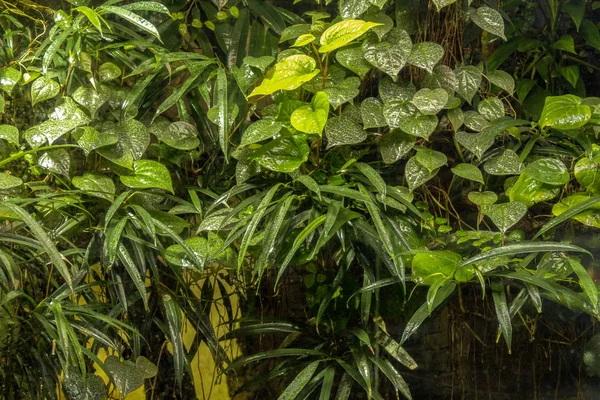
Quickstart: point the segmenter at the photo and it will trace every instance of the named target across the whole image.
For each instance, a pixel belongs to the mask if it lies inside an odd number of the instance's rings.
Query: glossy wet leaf
[[[298,108],[294,110],[291,116],[291,123],[293,127],[299,131],[306,133],[321,135],[327,121],[329,112],[329,99],[327,93],[320,91],[313,98],[310,106],[306,105]]]
[[[484,206],[488,206],[493,204],[499,199],[495,192],[490,191],[478,192],[473,191],[468,193],[468,199],[473,203],[481,207]]]
[[[186,248],[185,250],[182,245],[177,244],[167,247],[165,257],[170,264],[188,268],[199,268],[202,266],[197,266],[194,260],[189,255]],[[202,237],[195,237],[185,240],[185,243],[193,252],[196,255],[197,259],[201,261],[203,265],[209,254],[209,247],[207,239]]]
[[[0,88],[5,92],[10,95],[12,91],[21,78],[22,74],[20,70],[13,67],[9,67],[0,69]]]
[[[508,203],[496,204],[484,206],[482,208],[482,213],[488,216],[492,221],[500,230],[503,233],[520,221],[527,213],[527,206],[520,202],[510,202]]]
[[[316,67],[316,61],[311,57],[304,55],[292,55],[275,64],[266,75],[263,81],[248,97],[260,95],[268,95],[280,90],[294,90],[315,77],[320,72]]]
[[[498,11],[492,8],[485,6],[480,7],[474,12],[470,14],[472,21],[483,30],[493,34],[507,40],[504,31],[504,22],[502,17]]]
[[[512,324],[507,302],[506,298],[505,287],[499,282],[492,282],[492,295],[496,314],[499,324],[499,329],[501,332],[508,347],[509,355],[511,351],[512,335]]]
[[[407,181],[409,189],[412,191],[416,188],[422,185],[437,175],[438,170],[431,171],[417,161],[415,157],[411,157],[408,161],[405,167],[405,172],[404,174]]]
[[[568,217],[585,225],[597,228],[600,228],[600,200],[584,195],[576,194],[564,198],[553,206],[552,211],[553,215],[564,218],[563,214]],[[553,225],[551,226],[556,226],[556,222],[552,219]]]
[[[311,29],[311,24],[297,24],[286,27],[282,33],[279,43],[281,43],[290,40],[295,39],[301,36],[309,33]]]
[[[307,45],[315,41],[316,39],[315,35],[309,34],[304,34],[300,36],[299,36],[292,46],[290,47],[302,47]]]
[[[135,364],[131,361],[126,360],[122,361],[117,357],[109,354],[104,362],[104,367],[105,369],[111,377],[120,393],[124,397],[130,393],[142,386],[144,382],[143,377],[138,372]]]
[[[489,125],[489,121],[485,118],[479,113],[477,111],[469,110],[464,113],[464,125],[471,130],[478,132],[482,131]]]
[[[293,381],[288,384],[285,389],[278,398],[278,400],[291,400],[295,399],[299,394],[306,386],[316,371],[321,361],[313,361],[307,366],[295,377]]]
[[[361,82],[359,78],[355,77],[345,78],[342,82],[331,87],[326,88],[322,90],[328,95],[329,102],[334,109],[347,102],[351,102],[355,97],[359,95],[359,89]]]
[[[53,98],[59,94],[60,90],[60,85],[54,80],[44,76],[42,76],[34,81],[31,87],[31,95],[32,107],[39,103]]]
[[[19,178],[15,176],[7,174],[8,173],[0,173],[0,190],[6,190],[15,188],[21,186],[24,182]]]
[[[246,129],[242,135],[241,145],[246,145],[256,143],[273,137],[278,134],[281,130],[283,126],[282,122],[271,120],[262,119],[253,123]]]
[[[92,87],[80,86],[73,94],[73,99],[78,103],[84,107],[89,111],[93,120],[98,109],[108,101],[110,96],[107,89],[101,86],[96,89]]]
[[[576,129],[585,125],[591,117],[591,110],[589,106],[582,103],[580,97],[571,94],[559,96],[550,96],[546,97],[539,123],[541,127],[550,127],[563,130]]]
[[[600,164],[588,158],[583,158],[575,164],[574,170],[574,174],[578,182],[588,191],[592,193],[600,193]]]
[[[454,71],[457,81],[457,85],[456,92],[462,97],[470,104],[473,97],[477,92],[482,81],[482,74],[480,70],[473,66],[463,66],[455,69]]]
[[[363,56],[362,46],[349,46],[341,49],[337,51],[335,56],[338,62],[343,66],[357,75],[362,78],[371,70],[372,66]]]
[[[455,135],[457,141],[468,150],[479,158],[481,158],[487,149],[489,149],[493,145],[495,140],[495,136],[485,132],[473,133],[469,133],[462,131],[458,131]]]
[[[76,400],[105,400],[107,396],[107,389],[102,378],[93,374],[87,374],[85,381],[81,375],[81,373],[76,367],[70,367],[66,372],[64,376],[64,387],[65,391],[69,397],[69,399]]]
[[[452,278],[457,268],[462,263],[462,258],[460,254],[449,251],[432,251],[428,252],[422,252],[415,254],[412,260],[412,281],[419,285],[431,285],[441,278]]]
[[[413,97],[416,92],[414,85],[410,84],[401,85],[394,83],[390,77],[385,77],[379,81],[378,88],[379,96],[383,103],[385,104],[393,102],[399,102],[410,101]]]
[[[549,158],[542,158],[544,159],[539,159],[529,164],[523,171],[536,180],[554,186],[562,186],[569,182],[570,176],[569,172],[563,162],[557,159]]]
[[[492,121],[502,117],[505,115],[504,106],[503,102],[499,99],[495,97],[490,97],[478,103],[477,110],[482,116],[489,121]]]
[[[369,97],[362,101],[360,107],[362,122],[365,129],[381,127],[388,125],[383,115],[383,110],[382,103],[378,99],[373,97]]]
[[[98,8],[99,11],[111,13],[117,15],[131,23],[137,27],[149,33],[155,37],[160,40],[160,35],[157,29],[152,23],[136,14],[122,7],[112,6],[107,5],[103,5]]]
[[[366,21],[377,23],[382,24],[374,27],[371,30],[378,36],[380,40],[389,32],[393,29],[394,25],[394,21],[382,11],[375,13],[368,13],[362,18]],[[374,1],[384,1],[382,0],[371,0]]]
[[[430,42],[421,42],[413,45],[411,53],[408,59],[408,63],[410,64],[424,69],[432,74],[434,66],[444,57],[444,50],[442,46],[436,43]]]
[[[451,169],[454,174],[462,178],[482,183],[484,183],[483,177],[481,171],[475,166],[471,164],[465,163],[457,164],[457,165]]]
[[[345,46],[361,36],[374,27],[381,24],[359,20],[347,19],[334,24],[324,31],[320,38],[320,44],[319,53],[328,53]]]
[[[106,82],[114,80],[120,77],[122,73],[121,69],[115,64],[110,62],[107,62],[102,64],[99,68],[98,73],[100,82]]]
[[[491,71],[486,74],[486,76],[490,83],[495,85],[509,94],[513,94],[515,87],[515,81],[513,77],[508,73],[504,71],[498,70],[494,70],[496,71]]]
[[[329,119],[325,128],[325,135],[327,139],[327,148],[340,145],[356,144],[364,141],[367,137],[367,133],[363,128],[346,117],[342,116],[343,117],[334,117]]]
[[[499,156],[492,158],[484,163],[484,171],[491,175],[519,175],[523,167],[523,166],[518,155],[511,149],[507,149]]]
[[[434,171],[447,164],[447,157],[444,153],[433,150],[432,149],[419,147],[415,156],[414,157],[421,165],[425,167],[430,171]]]
[[[408,101],[391,101],[385,103],[383,107],[383,115],[388,125],[392,128],[399,128],[403,121],[405,121],[409,116],[415,115],[419,112],[415,105]]]
[[[19,143],[19,131],[17,127],[10,125],[0,125],[0,139],[3,139],[18,146]]]
[[[422,114],[429,115],[436,115],[446,104],[448,100],[448,95],[445,89],[440,88],[432,90],[425,88],[418,91],[413,97],[412,102],[419,110]]]
[[[80,126],[85,125],[91,121],[83,111],[79,109],[74,101],[70,98],[66,97],[61,105],[55,108],[47,120],[38,125],[34,126],[24,133],[24,138],[34,147],[38,147],[44,145],[46,141],[51,144],[66,133]]]
[[[546,184],[532,177],[523,171],[513,186],[506,190],[506,193],[511,201],[518,201],[523,203],[530,207],[534,204],[550,200],[557,196],[560,192],[560,187]]]
[[[464,123],[465,117],[463,111],[459,108],[454,109],[448,110],[447,116],[449,120],[454,131],[455,132],[457,132]]]
[[[410,355],[400,344],[389,335],[382,331],[378,330],[375,336],[376,342],[392,357],[403,365],[411,370],[417,369],[418,365],[416,361]]]
[[[129,187],[140,189],[157,188],[173,192],[173,190],[170,173],[164,165],[158,162],[150,160],[138,160],[133,163],[133,175],[122,175],[120,178],[122,183]]]
[[[171,147],[180,150],[193,150],[200,145],[200,141],[198,138],[198,132],[195,126],[183,121],[178,121],[167,125],[165,129],[157,129],[152,131],[159,140]]]
[[[379,142],[379,148],[382,159],[386,164],[391,164],[406,156],[414,146],[416,141],[415,137],[404,132],[398,129],[395,129],[383,135]]]
[[[584,266],[582,265],[576,260],[570,257],[568,260],[571,267],[579,279],[581,287],[586,295],[589,299],[591,305],[595,313],[598,314],[599,298],[598,290],[594,281]]]
[[[72,182],[73,186],[86,192],[87,194],[105,199],[109,201],[114,200],[115,190],[115,186],[113,180],[108,176],[97,173],[88,172],[81,176],[73,177]]]
[[[378,69],[386,73],[395,81],[399,72],[405,65],[411,53],[412,41],[410,37],[406,31],[397,28],[393,28],[390,32],[386,34],[383,40],[379,41],[375,35],[367,37],[362,46],[363,56],[369,63]]]
[[[64,149],[57,149],[45,152],[39,157],[38,161],[38,165],[43,168],[53,173],[68,177],[70,168],[70,156],[68,152]]]
[[[304,138],[296,137],[281,137],[271,141],[251,153],[250,158],[258,163],[262,166],[273,171],[288,173],[295,171],[308,159],[309,152],[309,148]]]
[[[403,131],[411,135],[428,139],[429,137],[434,131],[438,125],[438,118],[434,115],[425,115],[418,111],[415,112],[405,118],[400,120],[399,128]]]

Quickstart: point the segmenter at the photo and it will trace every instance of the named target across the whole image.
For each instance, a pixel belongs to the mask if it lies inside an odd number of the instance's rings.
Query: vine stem
[[[59,148],[76,147],[80,147],[73,144],[64,144],[62,145],[54,145],[41,147],[34,149],[26,151],[21,151],[1,161],[0,162],[0,167],[25,156],[29,154],[33,154],[42,151],[55,149]]]

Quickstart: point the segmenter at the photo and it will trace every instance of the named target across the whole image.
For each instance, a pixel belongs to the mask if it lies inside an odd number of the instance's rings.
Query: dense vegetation
[[[600,57],[599,1],[559,0],[522,1],[390,0],[292,1],[276,4],[263,0],[93,1],[40,2],[0,0],[0,220],[0,389],[2,398],[58,398],[57,386],[72,400],[125,396],[146,382],[147,394],[192,398],[190,362],[204,342],[224,374],[243,376],[256,362],[271,365],[268,373],[249,379],[239,392],[262,390],[283,399],[380,398],[393,391],[411,399],[402,371],[417,368],[418,355],[409,355],[401,345],[432,315],[467,288],[476,288],[483,299],[492,299],[499,335],[510,353],[514,320],[526,325],[524,316],[539,313],[551,302],[595,320],[600,312],[599,293],[593,277],[600,224],[600,96],[597,77]],[[302,311],[282,316],[256,307],[291,292]],[[218,291],[228,313],[229,334],[219,337],[208,315]],[[247,342],[245,356],[232,361],[221,344],[232,337]],[[194,344],[184,347],[182,331],[188,324],[196,330]],[[402,336],[387,331],[387,318],[402,319]],[[234,314],[228,296],[241,295],[241,320]],[[600,355],[591,350],[584,360],[593,373]],[[111,378],[108,388],[94,372],[94,363]],[[103,362],[97,357],[101,348],[110,354]],[[253,347],[255,337],[271,339]]]

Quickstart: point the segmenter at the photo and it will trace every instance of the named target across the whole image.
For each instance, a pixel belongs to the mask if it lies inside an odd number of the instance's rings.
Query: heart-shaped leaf
[[[257,87],[253,91],[248,97],[260,95],[269,95],[279,90],[294,90],[315,77],[320,72],[316,67],[316,61],[311,57],[304,55],[292,55],[276,63],[274,67],[270,69],[262,83]]]
[[[468,199],[473,203],[481,207],[484,206],[488,206],[494,204],[498,200],[498,196],[494,192],[490,191],[478,192],[473,191],[468,193]]]
[[[152,131],[159,140],[173,148],[181,150],[187,150],[187,151],[196,149],[200,145],[200,141],[198,138],[198,132],[195,126],[183,121],[178,121],[167,125],[165,129],[157,129]]]
[[[416,188],[422,185],[437,175],[438,170],[431,171],[417,161],[415,157],[411,157],[408,161],[405,167],[405,177],[408,183],[409,190],[412,191]]]
[[[445,154],[431,149],[425,148],[416,148],[417,152],[414,157],[419,163],[430,171],[434,171],[447,164],[447,158]]]
[[[20,178],[4,173],[0,173],[0,190],[6,190],[21,186],[23,182]]]
[[[455,133],[464,123],[465,117],[463,112],[460,108],[456,108],[448,111],[447,116],[451,124],[454,131]]]
[[[343,117],[332,117],[327,123],[325,130],[327,141],[327,148],[339,145],[355,144],[363,142],[367,137],[367,133],[361,126],[342,116]]]
[[[32,107],[39,103],[53,98],[59,94],[60,90],[60,85],[54,80],[44,76],[42,76],[34,81],[31,88],[31,93]]]
[[[585,225],[597,228],[600,228],[600,202],[597,202],[589,206],[583,211],[578,213],[571,218]],[[552,209],[553,215],[558,216],[570,210],[582,203],[590,200],[590,196],[577,194],[576,195],[568,196],[561,199],[561,201],[555,204]]]
[[[70,156],[68,152],[64,149],[57,149],[55,150],[51,150],[44,153],[39,157],[38,161],[38,165],[43,168],[53,173],[69,177],[70,163]]]
[[[0,69],[0,88],[8,94],[10,95],[13,89],[21,78],[22,74],[18,69],[11,67]]]
[[[484,169],[488,174],[493,175],[515,175],[520,174],[522,167],[523,167],[519,157],[513,150],[507,148],[500,156],[492,158],[484,164]]]
[[[344,46],[348,44],[361,36],[370,29],[381,24],[366,21],[347,19],[339,22],[326,29],[320,37],[320,42],[321,46],[318,51],[321,53],[328,53]]]
[[[249,155],[249,159],[255,161],[265,168],[278,172],[289,173],[296,171],[308,158],[310,150],[303,135],[291,137],[281,137],[273,140],[262,146],[258,149],[254,151]]]
[[[313,35],[309,33],[310,34],[304,34],[298,37],[294,43],[291,47],[302,47],[307,45],[315,41],[317,38]]]
[[[0,139],[3,139],[18,146],[19,143],[19,131],[17,127],[10,125],[0,125]]]
[[[343,66],[357,75],[362,78],[371,70],[372,66],[363,56],[363,52],[362,47],[357,45],[358,46],[351,46],[343,48],[336,52],[336,58],[339,63]]]
[[[400,125],[400,129],[409,134],[427,139],[433,133],[436,128],[438,124],[438,118],[434,115],[424,115],[418,111],[411,115],[406,118],[401,120]]]
[[[542,128],[547,126],[563,130],[576,129],[581,127],[587,123],[591,117],[591,110],[589,106],[582,103],[581,98],[573,95],[568,94],[560,96],[550,96],[546,97],[544,106],[539,123]]]
[[[513,94],[515,87],[515,82],[513,77],[508,73],[504,71],[498,70],[488,72],[486,76],[489,82],[497,86],[505,91],[509,94]]]
[[[488,150],[494,143],[495,139],[495,135],[490,134],[485,131],[478,133],[469,133],[462,131],[460,131],[455,134],[455,136],[458,142],[475,155],[479,158],[481,158],[486,150]]]
[[[575,164],[574,170],[574,174],[578,182],[588,191],[592,193],[600,193],[600,164],[588,158],[583,158]]]
[[[321,135],[327,121],[329,112],[329,101],[327,93],[320,91],[313,98],[310,106],[303,106],[296,109],[291,116],[291,123],[293,127],[299,131],[306,133]]]
[[[528,209],[526,205],[520,202],[510,202],[508,203],[496,204],[484,206],[482,208],[482,213],[488,216],[500,231],[504,233],[522,219],[526,214]]]
[[[544,183],[555,186],[562,186],[569,182],[570,176],[569,172],[564,163],[557,159],[549,158],[542,158],[544,159],[539,159],[531,163],[523,171],[533,178]]]
[[[72,179],[72,185],[83,191],[87,192],[87,194],[105,199],[109,201],[114,201],[115,187],[112,179],[104,175],[97,173],[86,173],[82,176],[77,176]]]
[[[139,374],[145,379],[149,379],[157,375],[158,371],[158,367],[148,359],[143,356],[138,356],[136,360],[136,368]]]
[[[411,100],[416,92],[414,85],[410,84],[401,86],[393,82],[393,81],[390,77],[386,77],[379,81],[378,90],[380,98],[383,103],[402,101],[406,101]]]
[[[104,363],[105,370],[107,371],[121,395],[123,399],[130,393],[142,386],[144,383],[144,379],[138,372],[135,364],[130,361],[122,361],[117,357],[109,354]]]
[[[403,121],[409,117],[415,115],[419,112],[415,105],[408,101],[391,101],[384,104],[383,109],[383,114],[386,121],[388,125],[392,128],[399,128]]]
[[[386,73],[395,81],[399,72],[403,68],[411,53],[412,43],[410,36],[403,30],[394,27],[380,43],[375,35],[368,37],[362,46],[364,58],[375,67]]]
[[[479,132],[485,129],[489,125],[489,121],[487,120],[480,114],[476,111],[471,110],[464,112],[464,125],[471,130]]]
[[[371,97],[362,101],[360,108],[363,126],[367,129],[372,128],[383,127],[387,125],[387,123],[384,117],[382,104],[377,98]]]
[[[375,26],[370,30],[378,36],[380,40],[389,32],[393,29],[394,25],[394,21],[388,16],[383,12],[382,11],[375,13],[370,13],[364,16],[363,20],[367,21],[380,24],[379,26]],[[385,4],[385,0],[371,0],[372,4],[377,1],[382,2]]]
[[[107,390],[103,380],[99,376],[91,374],[87,374],[85,383],[78,368],[71,367],[67,369],[64,375],[64,389],[67,394],[69,399],[76,400],[105,400],[107,397]]]
[[[95,129],[87,126],[76,129],[72,134],[72,137],[76,140],[81,149],[88,155],[92,151],[98,148],[105,146],[113,145],[119,141],[119,134],[114,130],[104,131],[101,133]]]
[[[334,109],[347,102],[349,102],[356,97],[359,93],[359,89],[361,82],[358,77],[351,77],[345,79],[337,85],[330,87],[326,88],[322,91],[328,95],[329,102]]]
[[[463,66],[455,69],[454,71],[457,81],[457,85],[456,92],[462,97],[470,104],[473,97],[477,92],[482,81],[482,74],[480,70],[473,66]]]
[[[502,117],[505,115],[504,105],[502,101],[496,97],[490,97],[480,102],[477,107],[479,113],[485,118],[489,121],[492,121]]]
[[[424,79],[422,83],[422,87],[432,89],[436,89],[440,88],[445,90],[448,94],[448,96],[452,96],[455,92],[457,87],[457,80],[453,70],[447,66],[442,64],[439,64],[434,67],[432,72],[427,74]]]
[[[441,251],[422,252],[415,254],[412,260],[412,279],[416,284],[423,285],[430,285],[442,278],[452,279],[455,271],[462,261],[460,254],[449,251]]]
[[[387,164],[392,164],[406,155],[413,148],[416,141],[415,137],[404,132],[398,129],[395,129],[385,134],[384,134],[379,142],[379,147],[382,159]]]
[[[241,145],[246,145],[256,143],[271,138],[276,135],[280,132],[283,126],[281,122],[272,120],[262,119],[251,124],[243,133],[241,141]]]
[[[172,183],[170,174],[167,168],[162,164],[158,162],[150,160],[138,160],[133,163],[133,175],[121,175],[120,178],[122,183],[129,187],[140,189],[156,188],[166,190],[173,193]]]
[[[150,144],[150,136],[144,124],[139,121],[131,119],[121,124],[117,127],[127,139],[129,148],[135,160],[141,159]]]
[[[557,196],[560,192],[560,187],[552,185],[546,184],[532,177],[523,171],[512,187],[510,187],[505,191],[511,202],[517,201],[523,203],[529,207],[537,203],[550,200]]]
[[[483,184],[484,182],[482,174],[480,170],[475,166],[471,164],[467,163],[462,163],[457,165],[451,169],[454,174],[468,180],[479,182]]]
[[[443,58],[444,50],[442,46],[436,43],[430,42],[421,42],[412,46],[412,50],[408,60],[410,64],[424,69],[432,74],[434,66]]]
[[[471,14],[471,18],[475,24],[485,31],[486,31],[507,40],[504,34],[504,22],[502,17],[499,12],[494,9],[487,6],[481,6],[476,11]]]
[[[80,86],[73,94],[73,99],[78,103],[84,107],[89,111],[92,118],[94,118],[96,113],[98,109],[108,101],[110,96],[107,89],[103,86],[99,86],[96,90],[92,87]]]
[[[412,102],[419,110],[422,114],[429,115],[436,115],[446,104],[448,100],[448,94],[444,89],[440,88],[432,90],[425,88],[418,91],[413,97]]]
[[[111,81],[120,77],[122,72],[120,68],[112,62],[107,62],[102,64],[99,68],[98,73],[100,82],[106,82]]]

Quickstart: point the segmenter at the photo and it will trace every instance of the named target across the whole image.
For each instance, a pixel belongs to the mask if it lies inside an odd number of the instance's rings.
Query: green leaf
[[[386,73],[396,82],[399,71],[403,68],[411,54],[412,42],[410,36],[403,30],[395,28],[385,35],[385,39],[379,42],[375,36],[369,36],[362,45],[363,57],[373,66]]]
[[[422,114],[429,115],[435,115],[445,106],[448,101],[448,95],[445,89],[440,88],[432,90],[425,88],[418,91],[413,97],[412,102],[419,110]]]
[[[465,117],[463,112],[460,108],[456,108],[454,109],[448,110],[448,111],[447,115],[450,122],[455,133],[456,132],[457,132],[460,127],[464,124]]]
[[[21,186],[24,182],[19,178],[15,176],[10,175],[6,173],[0,173],[0,190],[4,191],[5,190],[12,189]]]
[[[295,137],[281,137],[271,141],[251,153],[249,158],[255,161],[266,168],[274,171],[288,173],[296,171],[307,159],[310,151],[305,139],[301,137],[293,136]]]
[[[264,72],[268,66],[272,64],[275,60],[275,58],[271,56],[267,56],[257,57],[248,56],[243,59],[243,63],[247,65],[258,69],[262,72]]]
[[[17,127],[10,125],[0,125],[0,139],[3,139],[18,146],[19,143],[19,131]]]
[[[68,177],[70,169],[70,156],[68,152],[64,149],[58,149],[45,152],[39,157],[38,161],[38,165],[43,168],[53,173],[61,175]]]
[[[121,69],[115,64],[110,62],[107,62],[102,64],[99,68],[98,73],[100,82],[107,82],[111,81],[120,77],[122,73]]]
[[[575,165],[574,170],[574,174],[578,182],[588,191],[592,193],[600,193],[600,164],[588,158],[581,158]]]
[[[336,58],[339,63],[343,66],[357,75],[362,78],[371,70],[372,66],[363,56],[363,51],[361,46],[358,45],[354,46],[349,46],[342,49],[336,52]]]
[[[285,28],[281,35],[279,42],[280,43],[290,40],[295,39],[301,36],[309,33],[311,29],[311,24],[295,24],[297,25],[292,25]]]
[[[172,181],[168,169],[162,164],[158,162],[150,160],[138,160],[133,163],[133,175],[124,175],[120,176],[121,182],[129,187],[140,189],[155,188],[167,190],[173,193]]]
[[[490,191],[478,192],[473,191],[468,193],[468,199],[473,203],[481,207],[484,206],[488,206],[493,204],[499,199],[495,192]]]
[[[504,105],[502,101],[496,97],[490,97],[478,103],[477,110],[486,120],[491,121],[501,118],[505,115]]]
[[[438,125],[438,118],[434,115],[425,115],[418,111],[417,112],[408,116],[400,122],[400,129],[405,132],[411,135],[424,138],[424,139],[428,140],[429,137],[434,131]]]
[[[412,191],[416,188],[422,185],[437,175],[438,170],[431,171],[424,166],[419,163],[415,157],[411,157],[408,161],[405,167],[405,172],[404,174],[407,181],[409,189]]]
[[[328,118],[329,110],[329,99],[327,93],[320,91],[313,98],[310,106],[303,106],[294,110],[291,116],[291,123],[294,128],[302,132],[314,134],[321,136]]]
[[[513,94],[515,87],[515,83],[514,79],[511,75],[504,71],[498,70],[488,72],[486,76],[489,82],[504,90],[509,94]]]
[[[200,145],[200,141],[198,138],[198,132],[195,126],[183,121],[179,121],[169,124],[165,122],[166,128],[151,130],[159,140],[171,147],[180,150],[188,151],[196,149]]]
[[[182,339],[182,312],[177,302],[173,300],[170,295],[163,295],[162,297],[168,330],[168,337],[172,346],[173,360],[173,366],[177,383],[179,387],[179,392],[181,392],[181,387],[183,378],[184,368],[186,361],[185,356],[185,352]]]
[[[506,233],[506,231],[522,219],[527,214],[527,206],[520,202],[511,202],[507,203],[488,205],[482,207],[482,213],[488,216],[492,221],[500,230],[502,233]]]
[[[292,55],[279,62],[268,72],[263,81],[248,97],[260,95],[269,95],[279,90],[293,90],[299,87],[303,84],[311,80],[320,72],[316,67],[316,61],[311,57],[304,55]]]
[[[237,360],[229,364],[225,370],[225,372],[236,369],[253,362],[260,361],[265,359],[283,357],[297,357],[295,358],[310,356],[324,357],[325,354],[317,350],[306,348],[279,348],[281,349],[263,351]]]
[[[561,130],[577,129],[585,125],[591,119],[591,111],[590,107],[582,103],[580,97],[568,94],[560,96],[550,96],[546,97],[544,106],[539,123],[542,128],[547,126]]]
[[[93,196],[103,198],[109,201],[114,201],[115,187],[112,179],[99,173],[92,173],[88,172],[81,176],[77,176],[72,179],[73,186]]]
[[[129,253],[123,244],[119,240],[118,245],[118,256],[121,263],[125,268],[128,274],[135,286],[141,298],[144,305],[145,310],[149,312],[148,305],[148,298],[146,292],[146,288],[141,274],[138,268],[135,264]]]
[[[416,148],[417,152],[414,158],[423,166],[427,168],[430,171],[438,170],[441,167],[447,164],[447,157],[444,153],[429,149],[430,148],[420,148]]]
[[[73,94],[73,99],[78,103],[84,107],[89,111],[93,120],[98,109],[103,105],[109,100],[110,96],[106,88],[98,87],[97,90],[92,87],[80,86]]]
[[[222,151],[227,161],[228,157],[228,138],[230,118],[229,115],[228,90],[227,83],[227,77],[223,68],[219,68],[217,74],[215,86],[216,98],[216,105],[218,112],[215,123],[218,127],[218,133],[219,143]]]
[[[432,285],[441,278],[448,279],[452,278],[456,269],[463,259],[459,254],[449,251],[428,251],[415,254],[412,260],[412,281],[419,285]]]
[[[387,191],[386,188],[387,187],[385,182],[381,176],[374,168],[367,164],[361,162],[357,162],[352,165],[356,168],[367,178],[376,189],[379,193],[385,196]]]
[[[103,400],[107,398],[107,390],[103,380],[98,375],[87,374],[86,376],[85,383],[80,371],[77,368],[71,367],[64,373],[64,387],[65,391],[69,397],[67,398],[74,400]]]
[[[408,63],[410,64],[424,69],[430,73],[432,73],[435,65],[443,58],[444,50],[442,46],[436,43],[430,42],[421,42],[413,45],[411,53],[408,59]]]
[[[383,111],[382,104],[378,99],[373,97],[365,98],[361,103],[361,114],[363,125],[365,129],[383,127],[387,125],[387,123],[383,115]]]
[[[563,3],[562,6],[563,10],[570,16],[575,24],[577,32],[579,31],[581,23],[584,17],[585,13],[586,1],[584,0],[575,0],[568,3]]]
[[[169,9],[164,5],[159,2],[149,1],[140,1],[134,3],[123,5],[122,8],[127,10],[134,11],[146,11],[162,13],[168,15],[170,15]]]
[[[161,41],[159,32],[153,24],[147,20],[128,10],[122,7],[111,6],[107,5],[102,6],[98,7],[98,11],[105,12],[117,15],[138,27],[139,28],[149,33]]]
[[[581,36],[585,39],[586,44],[593,47],[598,50],[600,50],[600,32],[594,22],[585,18],[581,23],[580,28],[580,32]]]
[[[148,359],[143,356],[138,356],[136,359],[136,367],[137,371],[144,379],[148,379],[152,378],[156,376],[158,372],[158,367]]]
[[[315,41],[316,39],[315,35],[309,34],[304,34],[300,36],[299,36],[292,46],[290,47],[302,47],[307,45]]]
[[[432,73],[427,73],[422,83],[422,88],[437,89],[444,89],[447,93],[449,97],[454,95],[457,86],[457,82],[456,77],[453,70],[446,66],[441,64],[437,64],[433,69]]]
[[[493,145],[495,140],[495,136],[485,132],[475,133],[469,133],[462,131],[458,131],[455,135],[456,140],[468,150],[479,158],[481,159],[486,150],[487,150]]]
[[[31,93],[32,107],[39,103],[53,98],[59,94],[60,90],[60,85],[54,80],[44,76],[42,76],[35,80],[32,85],[31,89]]]
[[[458,164],[451,169],[454,174],[463,178],[466,179],[482,183],[484,183],[483,177],[481,171],[475,166],[471,164],[465,163]]]
[[[191,250],[194,254],[196,259],[201,261],[200,267],[204,264],[209,254],[209,246],[206,238],[200,237],[192,237],[184,241],[189,250],[186,250],[182,245],[178,244],[170,246],[166,249],[165,256],[166,260],[172,265],[180,266],[186,268],[197,268],[196,261],[189,256],[188,251]]]
[[[579,279],[580,285],[585,293],[589,299],[593,310],[595,314],[598,314],[599,298],[598,291],[596,285],[594,281],[586,269],[576,260],[572,258],[568,258],[569,264]]]
[[[445,7],[457,1],[455,0],[433,0],[433,4],[434,3],[436,7],[438,12],[439,12]]]
[[[410,150],[414,147],[416,140],[415,136],[406,133],[398,129],[395,129],[383,135],[379,142],[379,148],[382,159],[386,164],[391,164],[406,156]]]
[[[544,183],[555,186],[561,186],[566,184],[570,179],[570,175],[565,165],[560,160],[551,158],[542,158],[544,159],[539,159],[531,163],[523,171],[533,178]]]
[[[456,76],[458,84],[457,87],[456,92],[462,97],[470,104],[473,97],[477,92],[482,81],[482,73],[476,67],[472,66],[463,66],[455,69],[454,72]]]
[[[485,118],[477,111],[469,110],[464,113],[464,125],[471,130],[479,132],[483,130],[489,126],[489,121]]]
[[[295,399],[299,394],[307,385],[310,380],[314,374],[316,370],[319,365],[320,361],[313,361],[300,372],[294,379],[285,389],[278,398],[278,400],[291,400]]]
[[[492,158],[484,163],[484,169],[488,174],[493,175],[515,175],[520,174],[523,166],[518,155],[511,149],[506,149],[500,156]]]
[[[371,357],[372,360],[377,366],[385,375],[395,387],[396,391],[400,391],[407,399],[412,400],[412,396],[410,392],[408,384],[405,381],[392,364],[387,359],[378,357]]]
[[[511,352],[512,332],[512,324],[506,298],[505,288],[501,283],[493,282],[492,285],[492,294],[494,302],[494,305],[499,324],[499,327],[502,334],[508,347],[509,353]]]
[[[20,70],[12,67],[8,67],[6,68],[0,69],[0,88],[5,92],[10,95],[12,91],[21,78],[22,74]]]
[[[334,86],[323,89],[323,90],[327,95],[331,106],[335,109],[341,105],[347,102],[351,102],[355,97],[359,95],[359,89],[361,82],[358,77],[352,77],[344,79],[342,82]]]
[[[331,26],[323,32],[320,38],[321,47],[319,49],[319,53],[328,53],[345,46],[361,36],[373,27],[381,25],[382,24],[350,19],[341,21]]]
[[[485,31],[486,31],[500,37],[505,40],[507,40],[504,34],[504,22],[502,17],[499,12],[492,8],[485,6],[479,7],[476,11],[471,14],[471,18],[475,24]]]
[[[560,192],[560,187],[543,183],[535,179],[528,174],[523,172],[514,184],[513,186],[506,190],[506,193],[509,197],[510,201],[519,201],[530,207],[534,204],[541,202],[550,200],[557,196]]]
[[[333,117],[328,120],[325,129],[325,133],[327,140],[327,148],[340,145],[357,144],[363,142],[367,137],[367,132],[359,125],[351,121],[349,118],[343,116],[341,117]]]
[[[98,148],[116,144],[119,140],[119,136],[117,132],[113,130],[105,131],[101,133],[95,129],[88,126],[85,126],[74,131],[72,135],[75,139],[80,147],[88,155],[92,151]]]
[[[560,72],[562,77],[566,79],[572,86],[574,88],[576,88],[580,75],[580,71],[578,66],[574,65],[569,65],[571,66],[565,66],[560,68]]]
[[[393,82],[393,80],[389,77],[385,77],[379,81],[378,87],[379,97],[385,104],[393,102],[401,102],[410,101],[416,92],[414,85],[410,84],[404,85],[406,86],[401,86]]]
[[[255,143],[271,138],[276,135],[280,132],[283,126],[281,122],[272,120],[262,119],[253,123],[243,132],[241,140],[241,145],[247,145]]]
[[[376,342],[392,357],[403,365],[410,369],[410,370],[414,370],[418,368],[418,366],[416,362],[402,346],[395,340],[390,336],[384,332],[380,330],[378,330],[375,336]]]
[[[585,195],[573,195],[564,198],[553,206],[552,212],[556,217],[549,222],[542,228],[538,232],[535,237],[538,237],[553,227],[570,218],[571,218],[585,225],[597,228],[600,228],[600,196],[589,197]]]
[[[380,40],[389,32],[393,29],[394,25],[394,21],[382,11],[378,11],[380,12],[366,14],[363,18],[366,21],[382,24],[372,28],[372,32],[373,32],[378,36]],[[369,0],[374,4],[377,2],[381,2],[385,3],[385,0]],[[378,6],[380,9],[382,8]]]
[[[575,50],[575,45],[573,37],[570,35],[563,35],[555,42],[550,46],[554,49],[561,50],[574,54],[577,54]]]
[[[68,286],[72,288],[72,277],[62,255],[39,223],[34,219],[32,215],[19,206],[6,202],[3,205],[20,217],[26,225],[30,228],[33,235],[40,243],[42,246],[57,270],[64,279]]]

